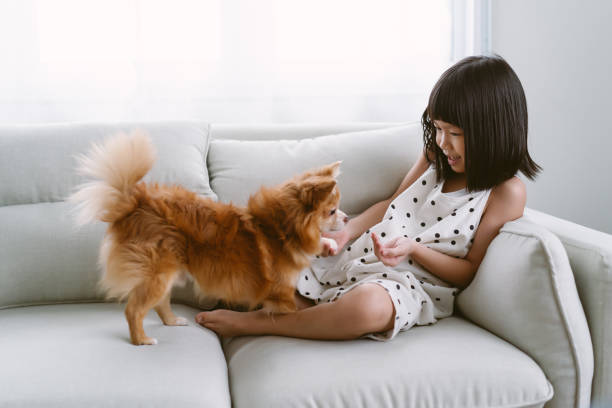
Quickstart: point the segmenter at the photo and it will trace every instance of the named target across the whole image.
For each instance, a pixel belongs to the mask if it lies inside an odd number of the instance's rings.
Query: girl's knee
[[[350,300],[351,304],[351,309],[360,332],[360,335],[388,330],[393,324],[395,312],[391,298],[384,288],[376,284],[372,283],[370,284],[362,284],[355,288],[350,292],[346,294],[344,300]]]

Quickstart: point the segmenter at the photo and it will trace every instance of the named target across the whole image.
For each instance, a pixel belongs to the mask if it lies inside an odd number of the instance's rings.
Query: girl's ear
[[[325,199],[332,192],[336,185],[336,181],[328,177],[313,177],[301,183],[300,194],[300,200],[305,204],[309,206],[314,206],[319,202]]]

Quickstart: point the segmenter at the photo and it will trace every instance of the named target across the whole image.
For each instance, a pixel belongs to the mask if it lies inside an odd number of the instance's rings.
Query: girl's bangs
[[[440,120],[462,128],[460,107],[462,104],[459,97],[459,93],[455,91],[451,81],[444,81],[448,85],[440,84],[431,95],[428,106],[428,114],[431,120]]]

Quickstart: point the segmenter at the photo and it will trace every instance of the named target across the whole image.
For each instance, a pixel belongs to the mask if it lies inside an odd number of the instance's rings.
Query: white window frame
[[[453,7],[452,52],[452,60],[456,61],[467,55],[489,55],[492,53],[491,34],[491,0],[453,0],[452,7]]]

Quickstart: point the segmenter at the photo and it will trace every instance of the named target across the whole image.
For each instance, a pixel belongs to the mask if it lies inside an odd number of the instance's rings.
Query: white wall
[[[529,113],[529,148],[533,159],[545,169],[535,182],[527,182],[527,206],[608,233],[612,233],[612,0],[492,0],[492,50],[506,59],[514,69],[521,80],[526,93]]]

